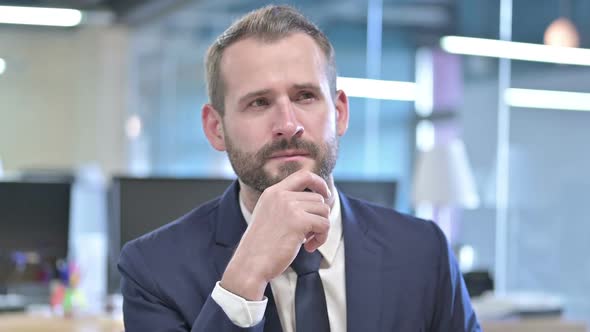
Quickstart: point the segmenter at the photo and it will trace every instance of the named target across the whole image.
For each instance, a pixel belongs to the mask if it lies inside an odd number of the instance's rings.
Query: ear
[[[202,109],[202,123],[203,129],[208,140],[211,145],[215,149],[219,151],[226,151],[224,136],[223,131],[223,124],[221,116],[217,110],[213,108],[213,106],[209,104],[205,104]]]
[[[335,105],[336,111],[336,127],[338,136],[343,136],[346,132],[348,128],[349,120],[349,106],[348,99],[346,95],[343,90],[338,90],[336,93]]]

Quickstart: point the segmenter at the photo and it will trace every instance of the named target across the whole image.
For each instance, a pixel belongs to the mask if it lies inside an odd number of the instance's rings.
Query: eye
[[[248,105],[250,107],[256,107],[254,108],[267,106],[269,105],[269,101],[265,98],[257,98]]]
[[[315,94],[311,92],[307,91],[304,91],[300,93],[299,94],[297,97],[297,101],[310,101],[314,99],[315,99]]]

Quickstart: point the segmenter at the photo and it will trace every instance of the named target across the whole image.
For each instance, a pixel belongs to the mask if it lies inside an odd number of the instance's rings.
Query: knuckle
[[[301,222],[301,219],[300,222],[295,223],[295,226],[294,226],[297,231],[305,237],[312,231],[312,224],[308,222]]]
[[[323,229],[327,232],[330,228],[330,221],[328,219],[324,219],[322,223],[322,225]]]
[[[305,228],[306,234],[310,234],[314,232],[314,227],[313,223],[307,223],[306,226],[306,230]]]
[[[324,198],[321,194],[315,193],[314,192],[313,197],[319,202],[324,203]]]

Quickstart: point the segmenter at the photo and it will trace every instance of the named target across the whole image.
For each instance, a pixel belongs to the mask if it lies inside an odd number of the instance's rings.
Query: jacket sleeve
[[[482,331],[472,306],[470,300],[463,278],[453,253],[448,244],[445,236],[438,226],[433,223],[431,224],[435,229],[439,242],[440,251],[437,288],[437,296],[434,315],[430,331],[482,332]]]
[[[125,332],[153,331],[162,332],[199,332],[203,331],[236,332],[240,331],[251,332],[263,332],[265,319],[258,324],[249,328],[241,328],[233,324],[218,304],[209,295],[199,308],[199,312],[194,322],[187,322],[178,310],[161,296],[158,285],[152,277],[149,269],[139,249],[132,242],[123,248],[118,266],[121,275],[121,290],[123,297],[123,308]]]

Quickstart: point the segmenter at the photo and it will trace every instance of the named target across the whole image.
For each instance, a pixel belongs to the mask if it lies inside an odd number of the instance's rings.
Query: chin
[[[312,162],[289,161],[273,167],[272,168],[269,173],[275,178],[276,178],[280,181],[292,174],[302,169],[313,171],[314,169],[314,163]]]

